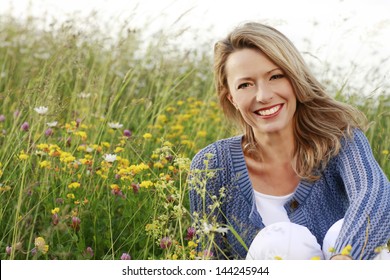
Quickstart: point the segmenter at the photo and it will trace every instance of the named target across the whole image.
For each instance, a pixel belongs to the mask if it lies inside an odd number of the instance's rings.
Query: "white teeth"
[[[276,106],[272,108],[266,110],[258,111],[257,113],[262,116],[266,116],[271,115],[275,113],[280,109],[281,105],[277,105],[279,106]]]

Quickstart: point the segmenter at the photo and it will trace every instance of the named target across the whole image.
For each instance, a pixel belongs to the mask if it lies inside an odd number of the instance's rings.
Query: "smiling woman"
[[[226,116],[238,124],[242,130],[242,135],[220,140],[204,148],[193,158],[189,183],[191,187],[190,197],[194,223],[211,224],[214,229],[224,226],[230,229],[226,236],[214,235],[200,236],[201,242],[198,249],[212,248],[217,258],[282,259],[377,259],[390,257],[386,252],[378,254],[380,246],[385,245],[390,238],[390,183],[376,161],[363,131],[366,126],[365,116],[352,106],[337,101],[325,92],[324,88],[311,73],[304,60],[289,39],[272,27],[254,22],[250,22],[236,28],[224,39],[215,43],[214,54],[215,83],[221,106]]]

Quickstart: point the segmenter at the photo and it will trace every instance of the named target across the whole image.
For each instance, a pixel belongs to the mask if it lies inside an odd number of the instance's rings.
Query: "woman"
[[[216,258],[253,259],[307,259],[314,258],[327,259],[369,259],[378,258],[378,247],[385,245],[390,238],[390,183],[374,158],[368,142],[363,132],[366,121],[364,115],[351,106],[336,101],[327,94],[322,86],[310,72],[303,59],[289,39],[272,27],[257,23],[248,23],[236,28],[223,40],[216,43],[214,51],[214,67],[216,87],[222,109],[226,116],[242,127],[243,135],[217,141],[201,150],[193,159],[191,166],[190,187],[190,203],[195,225],[199,225],[199,250],[205,250]],[[387,252],[383,250],[381,256],[387,256]]]

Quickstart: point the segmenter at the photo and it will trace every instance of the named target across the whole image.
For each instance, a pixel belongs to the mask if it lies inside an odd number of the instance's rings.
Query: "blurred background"
[[[322,1],[300,0],[282,0],[278,1],[250,0],[231,1],[221,0],[212,1],[204,0],[149,0],[139,1],[117,0],[69,0],[65,1],[49,0],[0,0],[0,15],[10,14],[22,21],[31,16],[42,18],[42,28],[76,17],[80,19],[79,28],[89,28],[82,19],[93,17],[93,23],[100,26],[105,32],[104,36],[115,38],[118,29],[125,25],[129,28],[141,30],[144,40],[153,40],[155,32],[162,32],[172,38],[170,42],[178,44],[185,48],[204,48],[211,53],[213,41],[225,36],[235,25],[244,21],[253,20],[269,23],[284,32],[297,46],[303,52],[307,52],[316,57],[319,67],[339,67],[341,81],[347,76],[357,82],[361,79],[361,69],[381,64],[382,76],[389,75],[390,19],[388,13],[390,6],[390,1],[384,0],[332,0]]]

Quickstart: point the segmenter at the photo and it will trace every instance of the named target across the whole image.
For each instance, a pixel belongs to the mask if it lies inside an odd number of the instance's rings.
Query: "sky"
[[[63,20],[75,14],[80,17],[87,17],[93,10],[101,22],[109,26],[112,32],[126,20],[131,27],[143,29],[146,40],[152,38],[155,31],[162,29],[168,32],[186,30],[180,37],[180,43],[195,47],[203,43],[209,46],[211,53],[214,40],[223,38],[233,27],[243,22],[252,20],[259,21],[272,25],[287,35],[302,52],[308,51],[324,65],[329,64],[337,64],[354,62],[357,69],[366,68],[383,63],[383,60],[390,59],[390,0],[233,0],[77,0],[0,0],[0,15],[10,13],[22,19],[28,15],[32,15]],[[386,60],[381,66],[388,78],[390,71],[390,61]],[[357,71],[356,76],[362,71]]]

